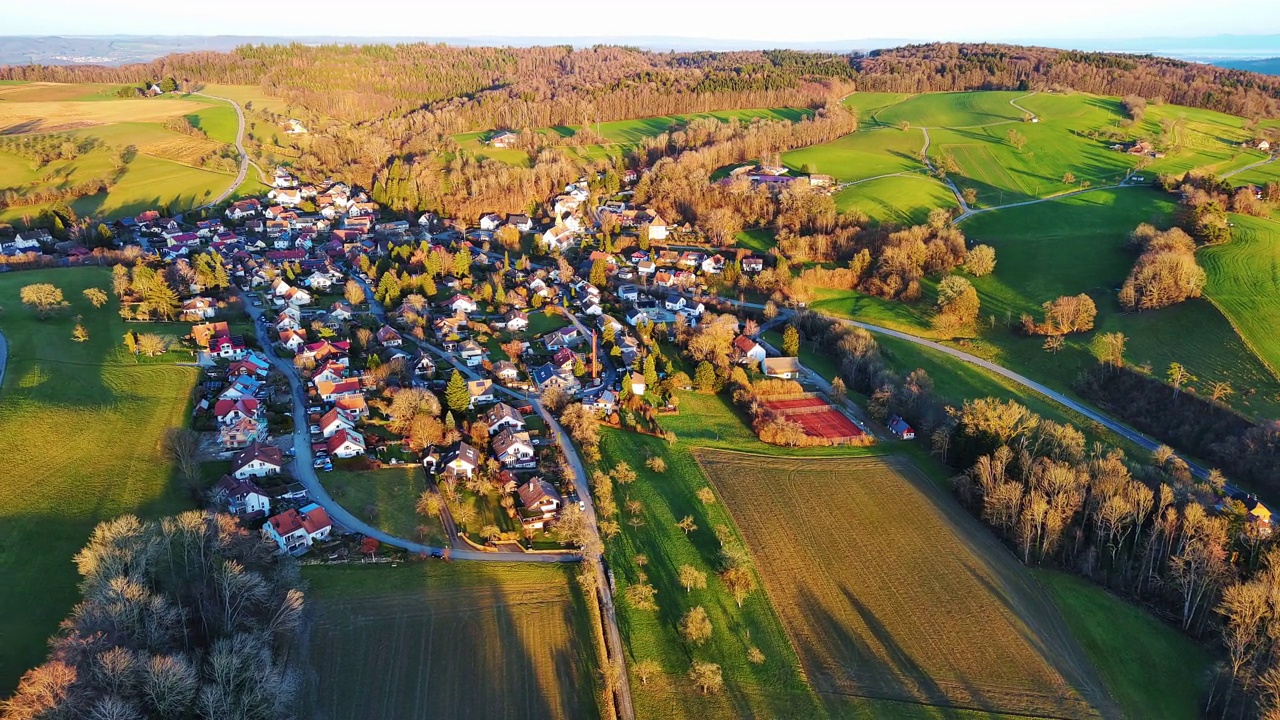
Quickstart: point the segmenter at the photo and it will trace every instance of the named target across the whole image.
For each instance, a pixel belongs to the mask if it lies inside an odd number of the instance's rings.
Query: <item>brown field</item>
[[[148,155],[189,165],[197,164],[202,157],[223,147],[221,143],[205,138],[182,136],[173,136],[151,141],[138,146],[139,151]]]
[[[70,84],[46,82],[31,82],[21,84],[0,86],[0,102],[43,102],[69,100],[80,98],[90,94],[100,88],[105,88],[114,86],[83,84]]]
[[[208,108],[206,104],[176,99],[151,99],[140,98],[114,100],[106,102],[40,101],[29,102],[11,101],[0,102],[0,134],[48,132],[120,122],[159,122],[171,117],[193,113]]]
[[[311,568],[306,575],[318,600],[310,647],[317,683],[308,693],[316,705],[302,716],[325,720],[364,720],[368,718],[505,718],[509,720],[553,718],[598,718],[594,647],[586,609],[572,579],[572,568],[544,565],[434,562],[397,568],[361,566]]]
[[[1116,713],[1090,663],[1044,589],[998,541],[907,461],[894,458],[769,458],[734,452],[698,449],[694,455],[723,498],[750,547],[766,588],[814,689],[835,705],[840,697],[866,697],[982,711],[1062,718],[1085,718]]]

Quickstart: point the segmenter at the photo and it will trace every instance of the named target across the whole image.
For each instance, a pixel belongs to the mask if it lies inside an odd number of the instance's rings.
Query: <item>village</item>
[[[331,557],[338,537],[353,534],[370,551],[378,545],[360,531],[371,529],[324,490],[326,474],[418,466],[438,493],[445,535],[439,544],[402,543],[440,558],[454,552],[566,552],[575,542],[554,531],[564,511],[587,511],[575,449],[552,415],[577,404],[602,422],[655,433],[657,414],[678,412],[674,393],[696,382],[655,346],[691,329],[714,309],[729,310],[707,288],[724,279],[763,272],[767,258],[743,250],[717,251],[688,226],[674,228],[648,208],[632,206],[627,191],[601,199],[585,177],[547,201],[538,216],[485,214],[472,223],[423,214],[416,221],[386,220],[364,192],[337,182],[308,184],[281,167],[267,196],[235,201],[220,214],[188,222],[149,211],[114,223],[115,242],[163,265],[198,266],[220,280],[178,288],[178,320],[193,323],[185,342],[205,372],[193,420],[206,458],[226,470],[209,490],[210,503],[257,527],[284,552],[300,555],[319,545]],[[795,356],[781,356],[761,338],[766,327],[738,322],[722,351],[758,377],[800,381],[805,371]],[[805,396],[765,404],[821,436],[832,420],[847,436],[870,436],[854,408],[838,409],[806,392]],[[53,246],[47,231],[24,232],[0,250],[10,255],[55,254],[61,263],[87,262],[91,253],[73,241]],[[480,529],[458,502],[463,497],[489,507],[490,524]],[[764,187],[776,187],[779,169],[743,168]],[[895,417],[898,438],[913,438],[911,428]],[[383,541],[408,540],[378,533]]]

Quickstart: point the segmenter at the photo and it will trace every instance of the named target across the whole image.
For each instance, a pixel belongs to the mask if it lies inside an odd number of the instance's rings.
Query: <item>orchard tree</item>
[[[706,643],[712,635],[712,624],[705,609],[701,606],[695,606],[684,615],[679,623],[679,631],[682,638],[691,645],[700,646]]]
[[[87,288],[83,291],[84,297],[90,301],[95,308],[100,308],[105,305],[108,300],[108,296],[106,292],[100,288],[93,287]]]

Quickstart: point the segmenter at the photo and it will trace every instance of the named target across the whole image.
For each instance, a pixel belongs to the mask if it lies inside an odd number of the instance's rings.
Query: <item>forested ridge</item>
[[[307,177],[331,177],[366,186],[414,175],[419,187],[387,204],[406,210],[415,196],[424,200],[415,207],[453,214],[520,209],[545,198],[546,190],[579,171],[557,146],[600,141],[587,128],[596,122],[762,107],[825,108],[829,120],[837,100],[855,90],[920,91],[1067,88],[1109,95],[1131,95],[1256,117],[1280,115],[1280,78],[1148,56],[1117,55],[986,44],[936,44],[909,46],[865,55],[774,51],[656,53],[622,46],[501,48],[418,43],[399,45],[247,45],[229,53],[203,52],[171,55],[150,63],[122,66],[0,66],[0,79],[135,83],[173,76],[187,84],[214,83],[259,85],[266,94],[284,99],[292,113],[306,122],[311,135],[300,139],[295,169]],[[452,139],[459,133],[505,128],[525,130],[555,126],[584,127],[569,139],[554,133],[523,133],[520,147],[529,152],[530,169],[469,157]],[[624,164],[636,168],[689,148],[665,138],[623,158]],[[823,123],[794,123],[790,131],[817,143]],[[275,121],[276,115],[253,108],[250,120]],[[773,150],[795,147],[795,143],[770,142]],[[519,192],[493,193],[496,188],[519,188]],[[433,180],[421,181],[428,166]]]

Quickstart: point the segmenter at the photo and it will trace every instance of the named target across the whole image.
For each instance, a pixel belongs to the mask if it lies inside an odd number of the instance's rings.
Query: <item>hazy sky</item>
[[[0,34],[84,34],[418,36],[431,37],[493,36],[504,37],[678,37],[790,42],[807,42],[868,38],[956,39],[1129,38],[1137,37],[1280,33],[1280,2],[1270,0],[897,0],[650,0],[602,2],[548,2],[537,0],[306,0],[294,3],[235,0],[200,2],[172,0],[14,0],[1,12]]]

